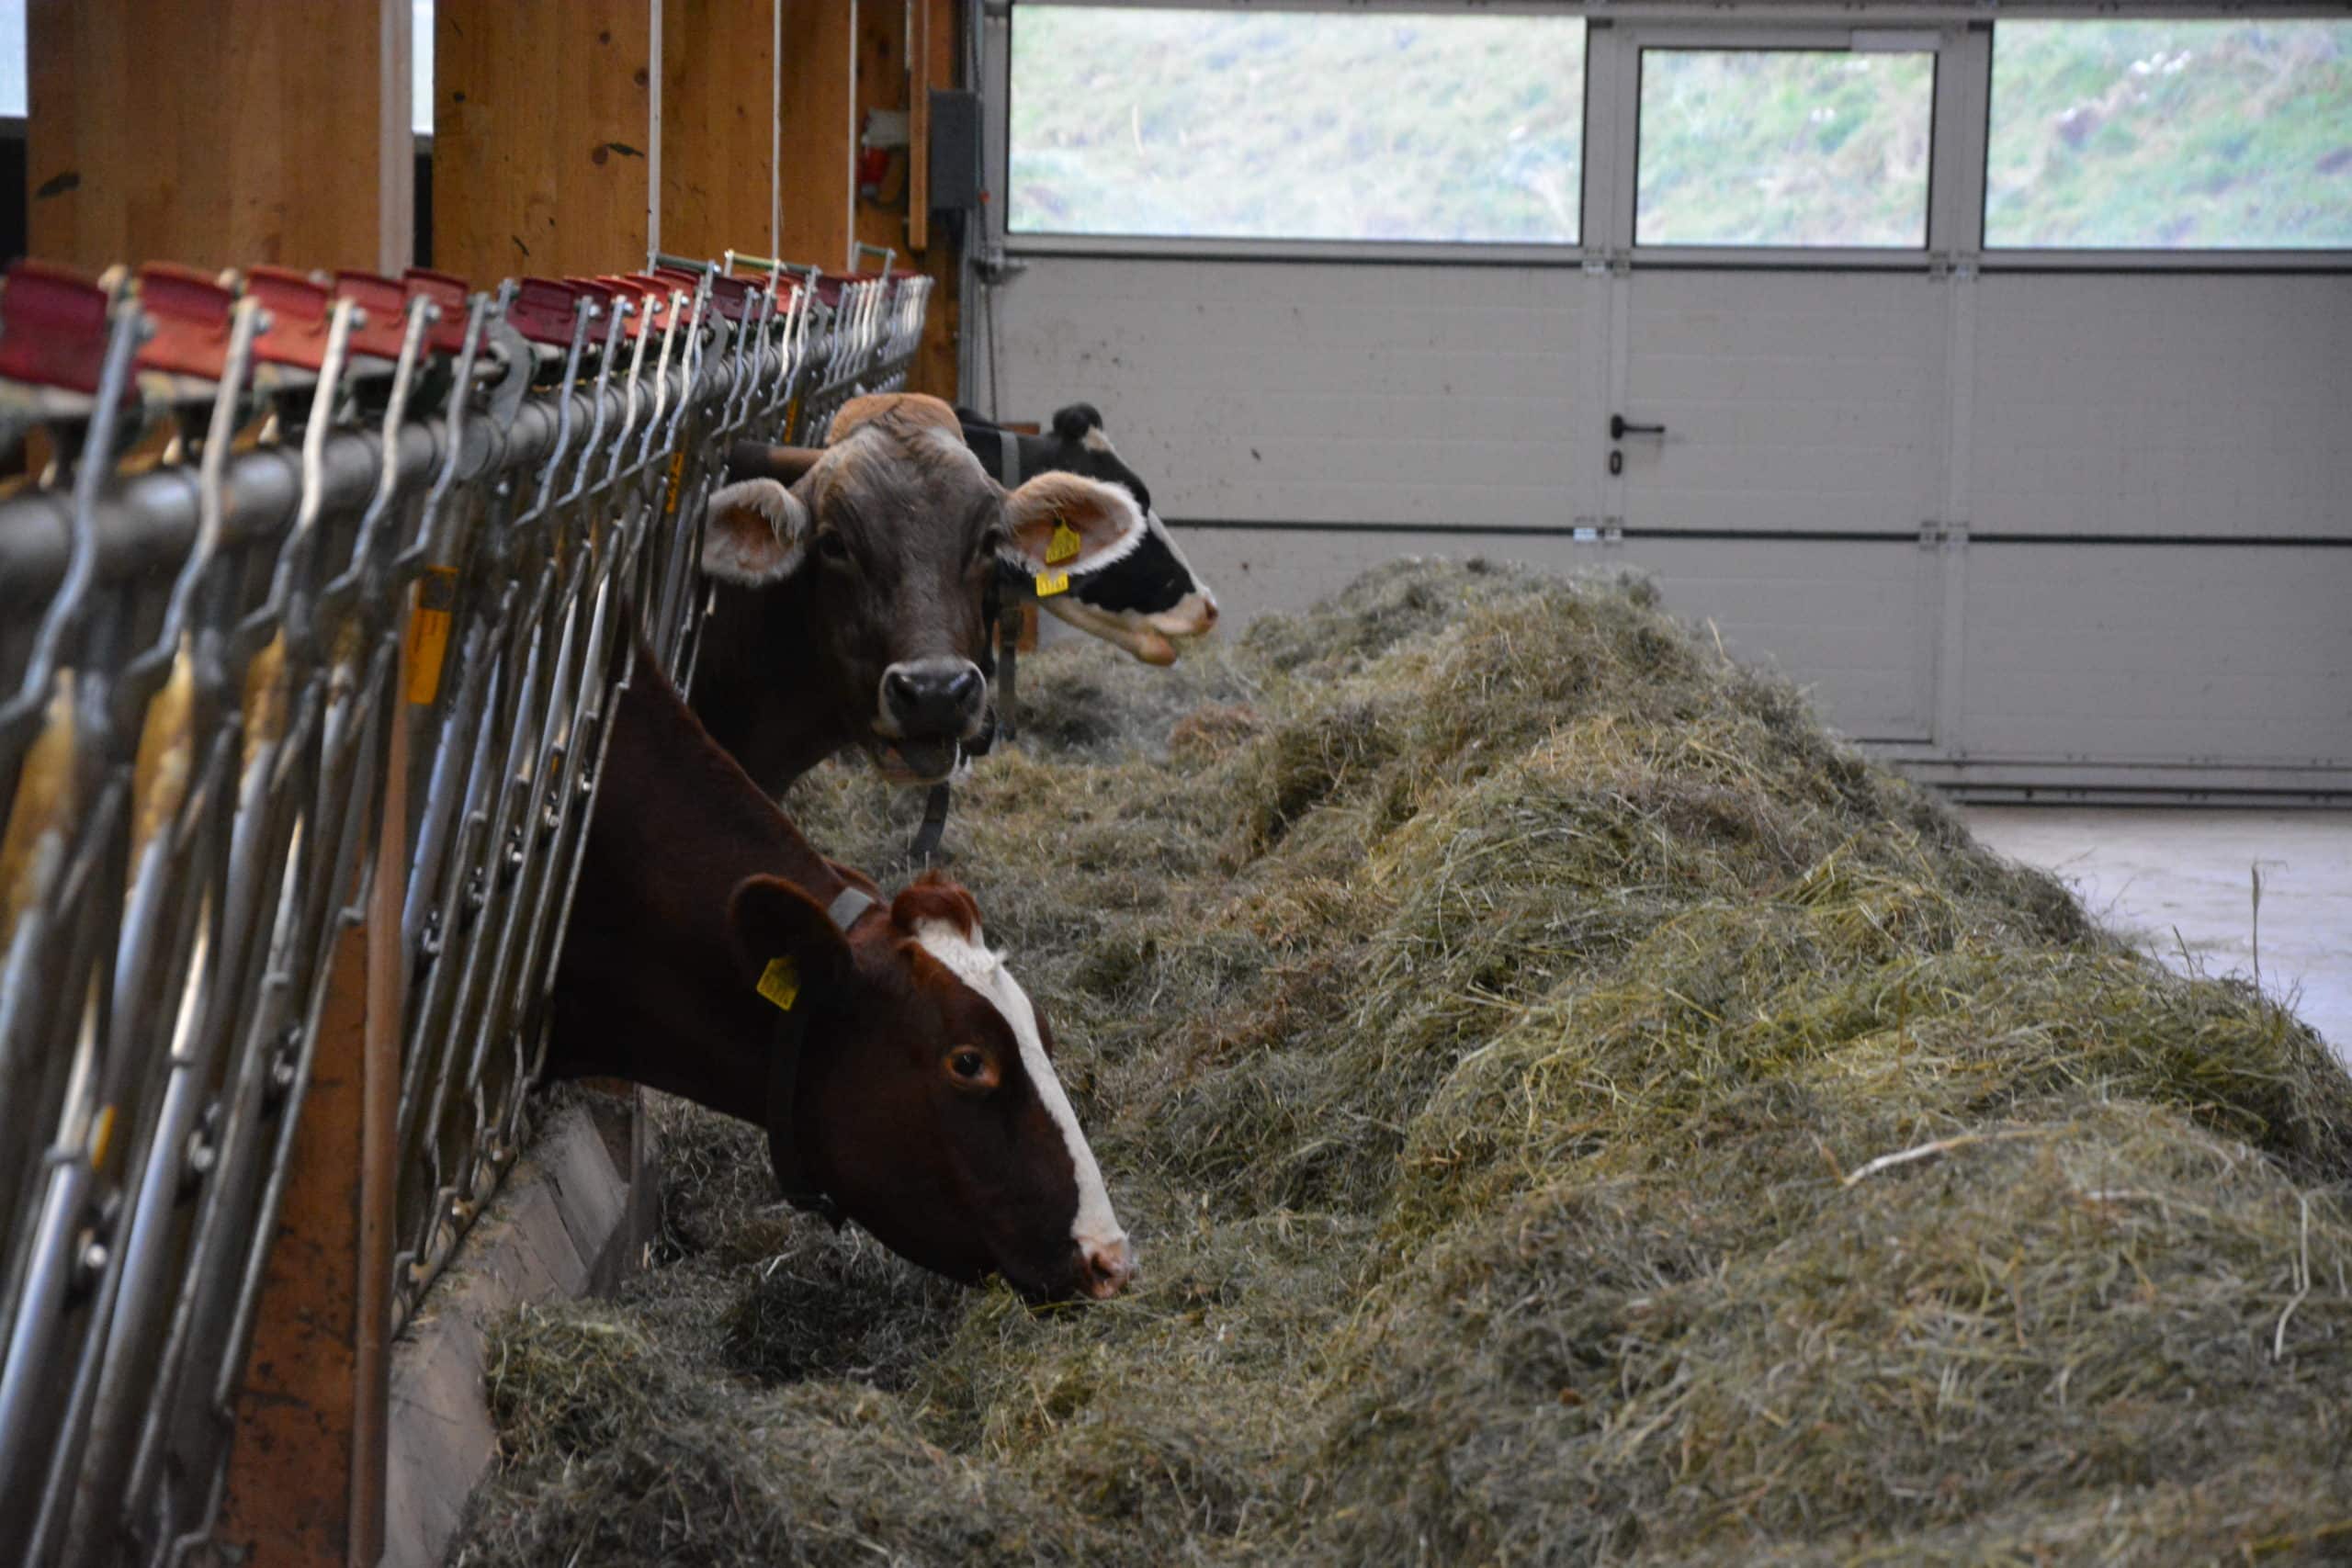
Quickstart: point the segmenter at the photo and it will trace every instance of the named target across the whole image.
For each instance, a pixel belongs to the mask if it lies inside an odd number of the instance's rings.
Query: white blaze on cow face
[[[1118,1274],[1113,1289],[1132,1270],[1132,1254],[1127,1236],[1116,1220],[1100,1169],[1044,1046],[1032,1002],[996,953],[988,950],[977,931],[968,936],[953,922],[925,919],[914,927],[917,942],[968,987],[986,998],[1003,1017],[1018,1043],[1023,1066],[1047,1112],[1061,1132],[1074,1168],[1079,1201],[1070,1238],[1086,1257],[1116,1259]]]

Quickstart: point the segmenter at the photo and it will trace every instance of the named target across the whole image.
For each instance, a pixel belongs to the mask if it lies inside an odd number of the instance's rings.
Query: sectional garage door
[[[1832,722],[1924,776],[1982,795],[2352,797],[2352,272],[2302,254],[2188,265],[2178,255],[1983,251],[1991,32],[1980,26],[1834,30],[1732,24],[1595,27],[1584,60],[1582,231],[1600,242],[1561,250],[1141,244],[1010,235],[1023,267],[993,290],[994,331],[975,342],[972,385],[1020,417],[1091,400],[1234,615],[1302,604],[1395,553],[1479,554],[1556,567],[1627,564],[1656,573],[1668,606],[1809,686]],[[1892,198],[1830,215],[1852,231],[1774,233],[1771,204],[1741,217],[1739,187],[1707,188],[1674,206],[1673,114],[1701,125],[1747,91],[1817,100],[1810,114],[1878,114]],[[2154,51],[2120,69],[2160,78],[2179,54]],[[1747,223],[1736,246],[1709,224]],[[1803,206],[1803,171],[1782,182]]]

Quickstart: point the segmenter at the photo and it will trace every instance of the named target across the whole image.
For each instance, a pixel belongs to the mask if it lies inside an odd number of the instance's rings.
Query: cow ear
[[[1023,573],[1067,572],[1081,575],[1095,571],[1131,553],[1141,542],[1147,530],[1142,512],[1131,495],[1122,488],[1062,471],[1041,474],[1007,496],[1008,540],[1001,552],[1003,558]]]
[[[702,570],[715,579],[747,586],[760,586],[782,580],[800,564],[812,526],[808,511],[797,497],[775,479],[754,478],[729,484],[714,492],[710,500],[702,552]]]
[[[736,950],[735,960],[743,983],[779,1007],[802,1004],[802,996],[838,996],[854,973],[854,960],[843,934],[811,897],[775,875],[755,875],[740,882],[729,897],[729,921]]]

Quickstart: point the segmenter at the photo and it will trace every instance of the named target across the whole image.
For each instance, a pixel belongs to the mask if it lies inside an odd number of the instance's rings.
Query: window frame
[[[985,0],[979,30],[978,81],[983,84],[984,228],[990,253],[1010,259],[1055,256],[1587,269],[1973,272],[1987,275],[2217,273],[2323,275],[2352,274],[2352,250],[1987,249],[1984,242],[1989,161],[1993,39],[2000,20],[2352,20],[2352,0],[2002,0],[1996,18],[1946,0],[1722,0],[1700,16],[1687,0],[1076,0],[1108,7],[1582,16],[1586,23],[1579,239],[1575,244],[1043,235],[1007,232],[1010,31],[1023,0]],[[1923,251],[1873,247],[1633,246],[1640,51],[1645,47],[1700,49],[1826,47],[1850,51],[1854,33],[1932,30],[1939,39],[1934,73],[1927,245]]]
[[[1998,23],[1984,25],[1981,118],[1975,128],[1976,181],[1979,190],[1973,211],[1973,246],[1983,272],[2006,274],[2067,273],[2336,273],[2352,271],[2352,246],[2283,250],[2238,247],[1993,246],[1984,230],[1990,197],[1991,121]],[[2066,4],[2013,6],[2006,15],[2007,20],[2042,22],[2352,21],[2352,6],[2291,4],[2207,5],[2125,6]]]
[[[1632,133],[1626,168],[1628,196],[1624,220],[1625,246],[1639,260],[1677,257],[1703,258],[1768,254],[1776,259],[1826,257],[1849,262],[1880,255],[1923,265],[1933,245],[1937,209],[1938,84],[1942,73],[1944,40],[1939,37],[1926,48],[1905,50],[1862,50],[1853,46],[1853,29],[1787,31],[1773,42],[1754,41],[1743,32],[1736,41],[1717,41],[1713,29],[1698,27],[1684,35],[1656,38],[1637,33],[1627,39],[1631,78],[1627,98]],[[1639,237],[1639,179],[1643,136],[1642,94],[1645,57],[1648,53],[1925,54],[1929,55],[1928,107],[1930,142],[1920,209],[1920,241],[1916,244],[1886,245],[1845,243],[1778,245],[1717,241],[1645,243]],[[1935,29],[1894,29],[1927,36]]]
[[[1508,0],[1473,5],[1463,0],[1057,0],[1102,9],[1224,10],[1259,14],[1283,12],[1577,18],[1585,27],[1578,158],[1578,236],[1574,242],[1360,240],[1326,238],[1039,233],[1016,231],[1010,226],[1010,154],[1012,34],[1018,26],[1019,0],[1003,3],[1003,24],[990,28],[984,42],[984,79],[993,90],[986,96],[985,169],[989,191],[1003,195],[988,205],[989,238],[1008,256],[1118,256],[1313,262],[1348,261],[1505,265],[1580,265],[1587,256],[1590,222],[1592,41],[1597,30],[1585,5],[1540,4],[1538,0]]]
[[[1821,17],[1783,24],[1760,22],[1752,15],[1736,12],[1720,18],[1633,22],[1615,28],[1611,63],[1623,140],[1607,219],[1612,252],[1634,268],[1928,272],[1945,264],[1954,223],[1953,197],[1965,181],[1952,156],[1953,141],[1945,129],[1967,110],[1966,78],[1971,74],[1965,29],[1944,17],[1931,21],[1917,17],[1917,7],[1891,8],[1887,19],[1852,16],[1827,24]],[[1931,53],[1929,148],[1923,244],[1911,246],[1636,243],[1642,58],[1646,51],[1715,52]],[[1857,34],[1902,33],[1916,48],[1856,49]]]

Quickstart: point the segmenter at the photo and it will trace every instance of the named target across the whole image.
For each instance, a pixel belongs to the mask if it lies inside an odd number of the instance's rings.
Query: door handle
[[[1627,434],[1647,434],[1663,435],[1668,428],[1662,423],[1629,423],[1622,413],[1611,413],[1609,427],[1610,436],[1612,441],[1623,439]]]

